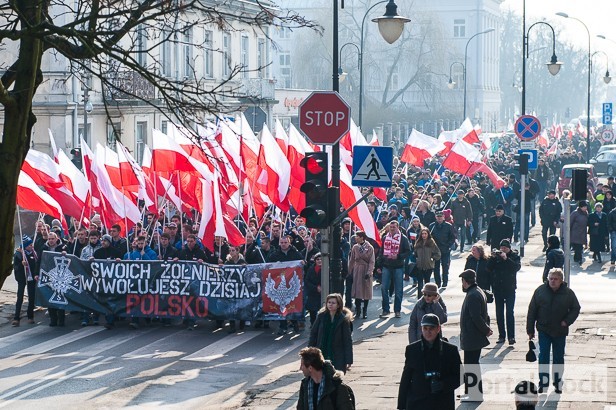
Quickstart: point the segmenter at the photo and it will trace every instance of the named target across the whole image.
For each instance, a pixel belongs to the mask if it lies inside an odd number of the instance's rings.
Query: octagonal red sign
[[[350,107],[338,93],[333,91],[320,91],[314,92],[306,99],[302,103],[299,107],[299,127],[302,132],[312,143],[316,144],[333,145],[350,130]]]

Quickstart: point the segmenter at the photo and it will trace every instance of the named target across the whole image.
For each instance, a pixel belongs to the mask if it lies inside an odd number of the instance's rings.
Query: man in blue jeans
[[[549,385],[550,377],[549,365],[550,361],[550,350],[552,350],[553,361],[552,370],[552,381],[557,394],[562,393],[562,378],[564,370],[564,359],[566,339],[569,328],[576,320],[580,311],[580,305],[575,294],[563,280],[563,271],[559,269],[552,269],[548,275],[548,281],[537,288],[534,293],[529,306],[527,318],[527,333],[530,339],[534,339],[536,326],[539,339],[539,393],[543,393]]]
[[[387,226],[387,233],[382,236],[382,245],[379,255],[379,266],[378,271],[382,272],[382,281],[381,285],[382,301],[382,312],[381,317],[387,317],[390,313],[389,289],[392,280],[394,284],[394,313],[397,318],[401,317],[401,308],[403,292],[403,285],[404,265],[407,258],[410,254],[410,244],[408,238],[399,230],[399,226],[397,220],[391,220]]]

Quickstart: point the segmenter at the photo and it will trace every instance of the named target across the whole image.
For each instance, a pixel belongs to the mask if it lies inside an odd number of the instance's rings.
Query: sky
[[[614,21],[616,14],[616,0],[526,0],[527,27],[534,22],[544,20],[554,26],[557,38],[562,35],[566,36],[567,40],[585,49],[588,45],[588,37],[583,25],[573,19],[567,19],[554,15],[558,12],[564,12],[583,21],[588,26],[591,37],[591,50],[601,50],[607,53],[616,65],[616,44],[597,38],[597,34],[602,34],[616,42],[616,25]],[[501,5],[502,10],[511,9],[521,14],[523,0],[505,0]]]

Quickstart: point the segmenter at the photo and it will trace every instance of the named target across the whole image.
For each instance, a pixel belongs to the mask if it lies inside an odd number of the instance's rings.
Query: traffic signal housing
[[[306,219],[306,227],[322,229],[329,227],[328,196],[328,154],[325,152],[310,152],[301,160],[300,165],[305,171],[305,182],[300,186],[300,191],[305,194],[305,208],[300,212],[300,216]]]
[[[513,167],[519,172],[520,175],[527,175],[529,170],[529,157],[528,155],[523,153],[518,153],[520,154],[514,155],[514,159],[516,163],[517,164]]]

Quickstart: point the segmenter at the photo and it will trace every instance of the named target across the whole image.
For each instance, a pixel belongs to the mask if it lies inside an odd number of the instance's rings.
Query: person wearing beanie
[[[510,345],[515,344],[515,324],[514,311],[517,283],[517,273],[521,267],[520,257],[517,251],[511,249],[511,244],[509,240],[503,239],[500,244],[500,249],[493,251],[488,261],[487,269],[492,279],[491,283],[494,296],[496,312],[496,317],[499,333],[499,337],[497,343],[504,343],[507,337]],[[505,305],[506,307],[506,330],[505,327]]]
[[[36,281],[38,278],[37,266],[38,258],[33,246],[33,240],[29,236],[24,235],[21,240],[21,246],[14,251],[13,262],[14,276],[18,286],[14,318],[11,324],[15,327],[20,325],[21,314],[21,310],[23,303],[25,291],[27,290],[28,296],[28,301],[27,316],[29,324],[34,324],[34,315],[35,297]]]
[[[511,239],[513,236],[513,223],[511,217],[505,215],[505,208],[500,204],[495,207],[495,215],[490,218],[488,225],[486,236],[486,242],[490,247],[492,249],[496,249],[500,247],[500,242],[504,239]]]
[[[466,294],[460,313],[460,349],[464,351],[464,363],[466,375],[464,375],[465,387],[465,394],[469,395],[464,399],[471,402],[483,400],[483,386],[481,378],[481,368],[479,364],[482,348],[490,344],[488,337],[494,333],[490,327],[486,297],[482,289],[477,286],[475,270],[467,269],[458,276],[462,279],[462,286],[463,290]],[[475,383],[471,384],[474,378]]]
[[[542,227],[542,235],[544,247],[543,251],[548,250],[548,241],[547,243],[548,233],[553,236],[556,232],[556,228],[560,220],[560,216],[562,212],[562,206],[558,198],[557,199],[555,190],[550,190],[547,195],[540,204],[539,211],[540,220]]]
[[[546,260],[542,277],[542,283],[547,281],[548,274],[551,269],[557,268],[564,269],[564,252],[561,248],[561,243],[559,237],[555,235],[550,235],[547,240],[548,247],[546,253]]]
[[[447,308],[441,296],[438,291],[438,287],[433,283],[426,283],[421,292],[423,296],[418,301],[415,305],[411,314],[408,331],[409,344],[421,339],[422,331],[421,322],[425,315],[429,314],[433,314],[437,316],[441,324],[447,323]]]

